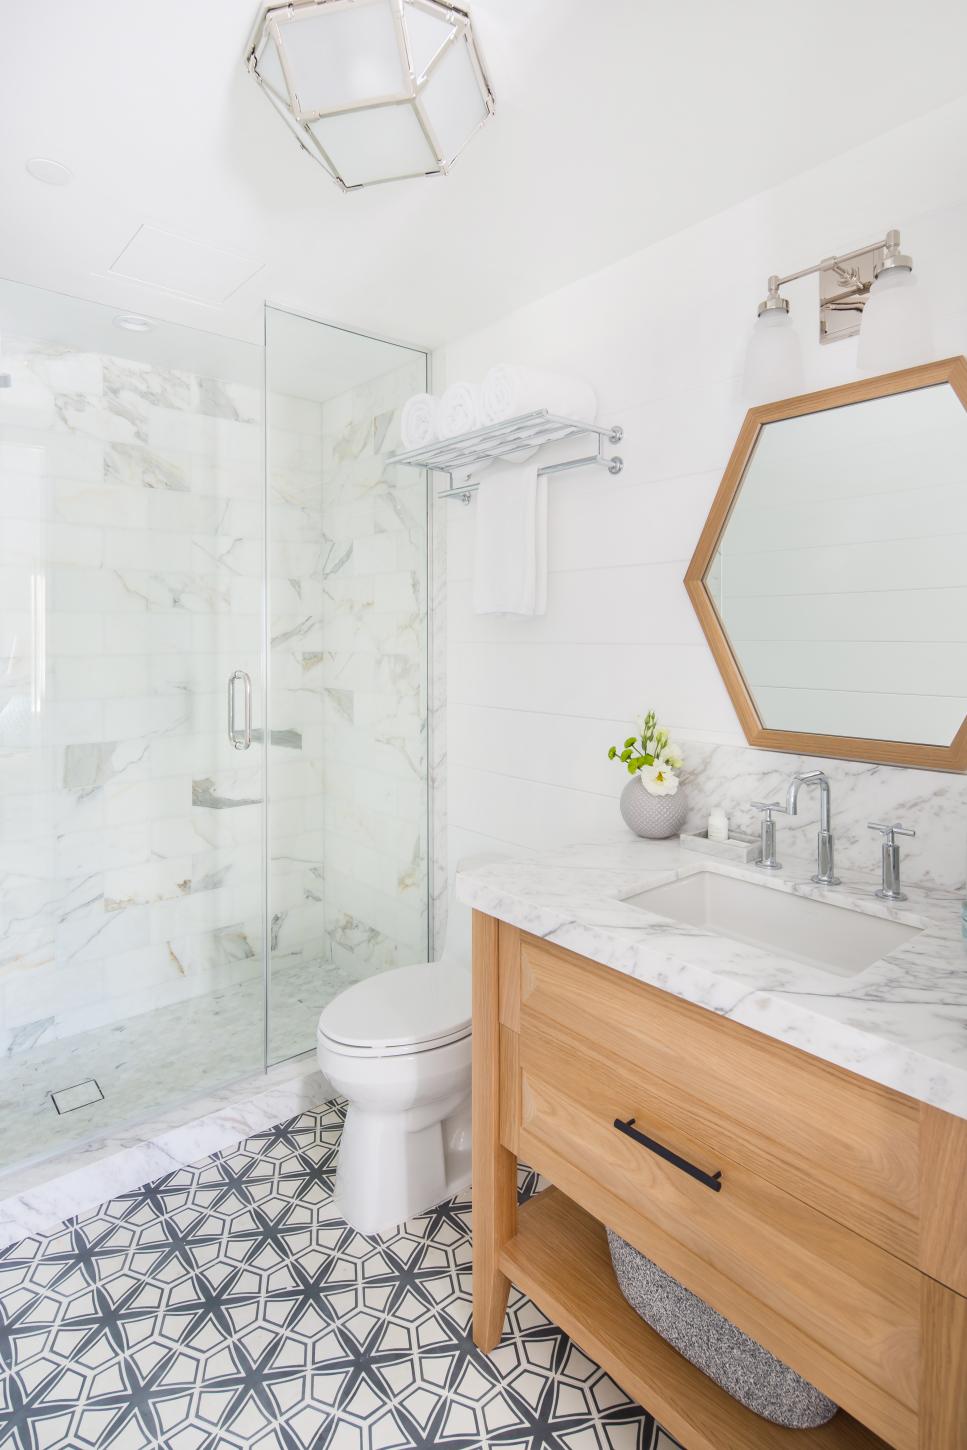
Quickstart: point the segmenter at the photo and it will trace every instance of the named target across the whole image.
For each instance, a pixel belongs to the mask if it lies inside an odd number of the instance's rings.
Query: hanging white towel
[[[480,384],[458,381],[447,388],[437,406],[435,418],[437,435],[442,441],[478,429],[481,425],[481,391]]]
[[[546,608],[547,580],[547,479],[537,477],[537,463],[494,466],[480,484],[476,501],[473,606],[477,614],[544,615]]]
[[[420,393],[409,398],[403,406],[401,417],[401,441],[405,450],[425,447],[437,440],[436,421],[438,398],[426,393]]]
[[[551,413],[585,422],[594,421],[597,409],[596,395],[590,385],[579,379],[513,364],[499,364],[488,370],[481,386],[481,411],[483,424],[495,423],[545,408]]]

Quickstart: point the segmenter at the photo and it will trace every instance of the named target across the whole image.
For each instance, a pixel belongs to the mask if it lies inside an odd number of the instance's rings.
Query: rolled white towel
[[[436,419],[438,404],[436,397],[427,393],[420,393],[411,397],[404,403],[401,416],[401,439],[404,449],[408,450],[427,446],[437,440]]]
[[[594,421],[598,409],[594,389],[582,380],[555,373],[512,364],[500,364],[489,369],[484,378],[481,390],[482,423],[495,423],[545,408],[551,413],[585,422]]]
[[[459,381],[448,387],[439,401],[436,412],[436,428],[439,439],[448,439],[476,429],[482,426],[481,407],[481,389],[479,384]]]

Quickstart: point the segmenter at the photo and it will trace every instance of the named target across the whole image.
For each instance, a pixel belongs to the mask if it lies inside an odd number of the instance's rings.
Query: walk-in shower
[[[427,955],[427,497],[424,479],[384,474],[383,459],[397,446],[400,404],[426,384],[426,355],[268,308],[264,347],[157,321],[140,333],[117,327],[115,311],[93,303],[0,283],[1,370],[12,376],[0,405],[0,1172],[144,1119],[312,1048],[318,1010],[350,980]]]

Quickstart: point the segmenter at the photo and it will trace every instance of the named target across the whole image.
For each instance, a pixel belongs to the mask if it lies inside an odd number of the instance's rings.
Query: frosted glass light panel
[[[967,709],[967,410],[952,386],[946,383],[771,422],[762,427],[704,581],[762,725],[769,730],[950,746],[964,726]]]
[[[310,130],[349,188],[360,186],[383,177],[402,177],[428,173],[436,168],[436,160],[413,108],[405,103],[332,116],[310,124]]]
[[[248,69],[304,146],[345,190],[385,181],[445,172],[493,110],[493,97],[483,69],[467,11],[435,0],[307,0],[301,4],[275,4],[264,9],[245,57]]]

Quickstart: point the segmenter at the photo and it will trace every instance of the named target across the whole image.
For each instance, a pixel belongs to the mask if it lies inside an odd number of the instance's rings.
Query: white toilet
[[[336,1206],[341,1216],[363,1233],[380,1233],[466,1188],[470,1183],[471,986],[469,956],[454,948],[436,962],[406,966],[380,973],[347,989],[322,1011],[317,1029],[317,1057],[322,1073],[349,1104],[337,1165]]]

